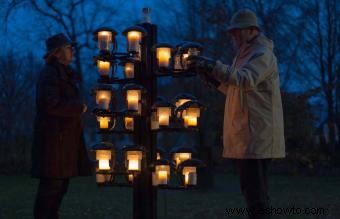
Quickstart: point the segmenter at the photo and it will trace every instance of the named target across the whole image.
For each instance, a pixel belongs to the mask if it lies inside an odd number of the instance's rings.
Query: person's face
[[[248,36],[249,34],[247,29],[234,29],[229,32],[229,33],[231,37],[232,42],[234,46],[236,49],[240,49],[242,45],[246,43],[248,40]]]
[[[66,45],[62,47],[61,47],[57,55],[58,58],[63,64],[68,65],[72,61],[74,53],[74,47],[73,49],[72,45]]]

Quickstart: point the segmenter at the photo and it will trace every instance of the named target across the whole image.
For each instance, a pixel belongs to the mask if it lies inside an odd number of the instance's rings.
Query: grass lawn
[[[238,179],[236,175],[228,174],[215,174],[215,187],[205,191],[168,191],[160,190],[158,193],[158,219],[187,219],[191,218],[202,219],[246,218],[246,214],[238,214],[228,215],[225,208],[230,208],[245,207],[244,201],[239,190]],[[273,207],[278,208],[299,208],[304,212],[305,208],[324,208],[326,213],[322,215],[308,214],[285,214],[280,215],[276,214],[272,218],[292,219],[315,218],[327,218],[336,219],[340,218],[340,177],[322,177],[290,176],[272,175],[270,179],[270,191]],[[127,219],[132,218],[132,193],[130,188],[119,188],[115,187],[105,188],[98,188],[93,177],[82,177],[71,180],[70,188],[62,204],[61,211],[61,219],[95,219],[99,218],[106,219]],[[27,176],[0,176],[0,219],[21,219],[32,218],[32,211],[33,203],[38,181]],[[165,198],[167,204],[165,207]]]

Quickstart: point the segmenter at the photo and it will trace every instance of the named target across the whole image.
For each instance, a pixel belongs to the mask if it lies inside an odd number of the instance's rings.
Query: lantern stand
[[[112,50],[109,50],[111,45],[107,36],[103,42],[99,42],[99,35],[95,39],[100,47],[100,54],[93,59],[109,62],[112,67],[111,77],[101,76],[98,80],[99,83],[113,84],[122,84],[126,93],[127,109],[120,111],[106,111],[97,108],[93,110],[93,114],[97,116],[99,115],[110,116],[115,119],[115,126],[109,129],[97,131],[105,136],[113,133],[126,134],[131,134],[135,145],[131,148],[130,146],[123,148],[124,160],[124,166],[117,164],[114,171],[114,175],[124,175],[128,180],[131,173],[133,178],[132,182],[127,183],[113,182],[105,184],[103,186],[124,186],[133,188],[133,219],[157,219],[157,189],[173,190],[194,189],[194,187],[188,186],[172,186],[162,181],[161,185],[153,186],[153,174],[157,164],[164,164],[169,165],[171,171],[173,164],[171,161],[166,161],[162,158],[157,160],[157,149],[156,145],[157,141],[157,132],[170,132],[198,131],[198,124],[196,120],[195,127],[187,127],[183,126],[181,118],[177,118],[177,114],[182,115],[189,108],[197,107],[192,111],[198,115],[203,105],[193,98],[189,102],[177,107],[171,106],[171,115],[169,119],[169,126],[165,125],[152,131],[151,124],[151,115],[154,110],[153,107],[157,100],[157,78],[167,76],[174,77],[189,77],[196,76],[196,72],[190,72],[186,69],[185,60],[189,53],[196,54],[203,48],[198,44],[185,42],[175,50],[170,48],[171,58],[169,56],[169,50],[170,46],[167,44],[157,44],[157,26],[148,22],[149,18],[149,9],[144,8],[143,11],[146,20],[142,23],[127,29],[122,33],[128,38],[128,51],[125,53],[117,52],[117,45],[115,37],[112,41],[114,45]],[[134,64],[134,77],[124,78],[123,79],[115,77],[115,65],[122,65],[130,61]],[[181,171],[187,166],[185,170],[191,174],[190,183],[194,185],[195,179],[195,173],[193,170],[199,162],[188,160],[182,161],[182,165],[178,165],[178,170],[172,172],[177,174],[180,179]],[[124,129],[120,119],[118,118],[129,116],[133,117],[133,130]],[[113,37],[117,32],[103,28],[98,30],[111,33]],[[175,68],[175,59],[174,55],[177,55],[180,70]],[[136,92],[130,92],[131,98],[128,97],[128,90],[140,90],[140,93]],[[156,55],[154,50],[158,48],[165,49]],[[161,171],[168,171],[167,167]],[[161,104],[157,106],[170,106]],[[98,31],[94,34],[100,34]],[[128,153],[129,150],[134,152]],[[136,103],[136,95],[138,98]]]

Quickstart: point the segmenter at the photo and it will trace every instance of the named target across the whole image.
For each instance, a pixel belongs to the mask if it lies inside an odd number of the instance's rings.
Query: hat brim
[[[48,51],[44,54],[43,59],[46,59],[50,54],[54,52],[58,49],[62,47],[68,45],[72,45],[70,46],[75,47],[79,44],[78,43],[74,41],[69,41],[71,42],[68,42],[60,46],[59,47],[52,50]]]
[[[255,24],[243,23],[239,23],[237,24],[231,25],[227,27],[227,30],[228,32],[232,30],[239,29],[245,29],[251,27],[255,27],[259,29],[260,30],[262,29],[258,26],[260,25]]]

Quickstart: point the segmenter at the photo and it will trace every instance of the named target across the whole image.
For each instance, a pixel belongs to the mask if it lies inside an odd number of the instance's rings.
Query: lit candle
[[[131,31],[127,33],[128,45],[128,51],[131,52],[140,52],[140,43],[142,35],[142,33],[138,31]]]
[[[158,184],[164,185],[167,184],[168,178],[168,172],[165,170],[159,170],[158,173]]]
[[[134,78],[134,63],[126,62],[128,63],[125,63],[124,71],[126,79],[127,78]]]
[[[109,160],[99,160],[99,169],[102,170],[110,170]]]
[[[110,72],[110,62],[97,60],[97,65],[99,73],[102,76],[108,76]]]
[[[109,170],[110,168],[109,160],[111,159],[111,151],[109,150],[97,150],[96,153],[96,158],[99,162],[99,170]]]
[[[192,127],[196,127],[197,125],[197,118],[200,117],[200,109],[198,108],[189,108],[184,111],[183,112],[184,126],[187,127],[191,126]]]
[[[197,178],[196,167],[184,167],[183,170],[184,179],[184,183],[186,186],[189,185],[196,185],[197,183]]]
[[[158,109],[157,107],[158,119],[159,125],[168,126],[169,124],[169,119],[171,112],[171,108],[167,107],[159,107]]]
[[[127,91],[127,95],[128,109],[130,110],[134,110],[139,111],[139,106],[140,94],[140,90],[129,90]]]
[[[138,170],[140,169],[139,164],[139,160],[137,159],[137,155],[135,159],[130,159],[129,161],[128,170]]]
[[[125,117],[125,128],[129,130],[133,130],[134,128],[134,118],[132,117]]]
[[[100,124],[100,129],[105,129],[109,128],[110,117],[101,117],[101,116],[97,118],[97,122],[98,120]]]
[[[109,106],[111,98],[111,91],[105,90],[98,90],[96,94],[96,103],[97,103],[99,108],[102,109],[107,109],[105,110],[109,109]]]
[[[157,48],[157,52],[158,66],[161,67],[167,67],[169,66],[169,62],[171,57],[171,50],[172,49],[168,48],[162,47],[164,48]]]
[[[189,116],[187,118],[187,126],[189,126],[196,127],[197,125],[197,117]]]
[[[110,50],[111,46],[112,38],[112,33],[109,31],[99,31],[98,34],[98,46],[100,50]]]
[[[156,157],[157,160],[161,159],[161,156],[159,152],[157,152],[157,159]]]

